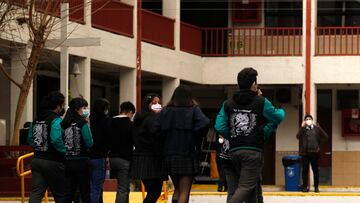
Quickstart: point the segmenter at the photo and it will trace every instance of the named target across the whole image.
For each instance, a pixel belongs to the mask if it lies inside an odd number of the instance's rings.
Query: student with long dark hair
[[[142,203],[156,203],[161,193],[162,183],[166,176],[163,170],[162,157],[163,142],[159,131],[158,116],[161,109],[160,98],[157,94],[151,93],[146,95],[144,99],[141,113],[136,113],[134,120],[134,142],[135,150],[133,154],[131,170],[131,177],[137,179],[141,179],[148,194]]]
[[[51,189],[55,202],[60,203],[66,203],[65,194],[65,190],[66,186],[64,165],[65,155],[65,147],[62,138],[62,130],[60,124],[62,120],[61,116],[65,113],[64,104],[65,99],[64,95],[58,92],[52,92],[43,98],[40,104],[40,113],[30,126],[29,130],[28,141],[29,145],[33,147],[34,151],[34,157],[31,164],[32,178],[32,190],[29,201],[31,203],[40,203],[48,187]]]
[[[106,160],[108,153],[109,149],[109,145],[110,133],[109,131],[111,120],[109,116],[110,104],[108,100],[102,98],[95,101],[92,107],[90,119],[91,129],[94,144],[90,150],[90,160],[91,182],[90,180],[91,188],[90,187],[91,193],[90,195],[92,203],[99,203],[103,202],[102,196],[103,188],[106,172]]]
[[[170,176],[174,184],[175,189],[172,201],[174,203],[188,203],[191,188],[194,177],[199,171],[199,159],[200,149],[199,144],[202,137],[205,136],[208,131],[209,125],[209,120],[203,113],[199,107],[193,99],[190,87],[185,85],[180,85],[175,90],[169,103],[160,113],[160,128],[165,140],[164,145],[164,153],[165,165],[167,172]]]
[[[88,123],[89,116],[88,103],[85,99],[79,97],[71,100],[69,104],[69,108],[61,125],[64,131],[63,139],[64,139],[66,150],[66,155],[65,170],[66,180],[68,183],[67,198],[67,202],[73,201],[75,197],[76,190],[78,187],[80,192],[82,203],[90,203],[90,182],[89,159],[89,149],[93,146],[93,141],[91,132],[90,127]]]

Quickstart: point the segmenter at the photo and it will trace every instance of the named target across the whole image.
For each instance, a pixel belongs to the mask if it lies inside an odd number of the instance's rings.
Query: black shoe
[[[223,191],[223,187],[222,186],[218,186],[217,190],[218,192],[222,192]]]
[[[316,187],[314,191],[315,193],[319,193],[320,192],[318,187]]]
[[[301,190],[303,192],[309,192],[309,189],[306,187],[302,187]]]

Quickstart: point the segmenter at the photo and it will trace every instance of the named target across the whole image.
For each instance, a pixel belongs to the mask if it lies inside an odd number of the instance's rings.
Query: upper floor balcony
[[[142,10],[142,40],[149,43],[171,49],[176,49],[176,41],[175,37],[179,35],[179,50],[204,57],[231,57],[254,56],[302,56],[303,44],[303,26],[301,22],[297,20],[300,16],[301,1],[298,0],[286,6],[294,9],[292,13],[280,13],[284,10],[279,9],[284,2],[272,3],[268,3],[264,5],[264,11],[261,11],[261,4],[254,3],[254,9],[235,9],[239,6],[250,6],[251,4],[238,5],[232,4],[235,10],[230,14],[232,23],[229,27],[217,27],[213,28],[196,26],[189,23],[181,22],[179,33],[175,30],[175,20],[162,15],[160,11],[156,13],[145,9]],[[343,26],[322,26],[330,21],[326,16],[331,14],[323,13],[322,3],[319,3],[318,22],[318,27],[314,29],[315,39],[311,45],[315,51],[315,56],[331,56],[360,55],[360,26],[348,26],[353,15],[342,14],[345,19]],[[91,11],[91,26],[94,28],[133,38],[136,24],[134,21],[134,16],[135,12],[134,7],[118,0],[99,0],[92,2]],[[85,24],[84,0],[73,0],[69,2],[70,12],[70,20]],[[244,12],[254,12],[254,18],[242,19],[241,14]],[[54,7],[53,11],[54,15],[59,16],[60,10],[60,5],[54,3]],[[248,23],[249,19],[261,24],[254,26],[242,26],[244,22]],[[20,5],[24,5],[24,0],[16,0],[15,2]],[[36,8],[41,12],[42,7],[39,4]],[[280,14],[289,16],[285,19],[281,18]],[[260,18],[263,14],[264,19]],[[188,12],[185,8],[184,12]],[[285,25],[281,27],[278,25]]]

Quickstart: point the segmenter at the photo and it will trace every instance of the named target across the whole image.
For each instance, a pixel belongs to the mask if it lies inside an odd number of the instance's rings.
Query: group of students
[[[159,95],[151,93],[146,95],[143,101],[141,112],[135,112],[135,106],[130,102],[123,102],[120,106],[120,114],[114,117],[109,117],[110,105],[106,99],[99,99],[94,102],[90,114],[87,101],[80,97],[72,99],[65,115],[65,98],[61,93],[52,92],[41,101],[39,115],[32,123],[29,130],[28,143],[34,148],[34,157],[31,164],[32,176],[32,191],[29,201],[31,203],[40,203],[47,188],[51,189],[55,202],[65,203],[76,202],[76,192],[80,192],[81,202],[97,203],[102,202],[102,187],[104,182],[106,170],[106,159],[109,158],[112,175],[118,179],[116,202],[129,202],[130,179],[140,179],[143,183],[147,192],[144,203],[155,203],[161,194],[162,184],[170,176],[174,184],[175,189],[172,202],[184,203],[189,201],[189,196],[194,176],[199,171],[200,139],[206,135],[209,127],[209,120],[203,113],[193,98],[190,87],[181,84],[175,90],[169,103],[162,109]]]
[[[130,102],[123,102],[120,106],[120,115],[113,117],[109,117],[110,103],[105,99],[100,99],[94,102],[90,118],[87,101],[82,98],[75,98],[70,101],[69,107],[65,115],[64,96],[60,93],[54,91],[41,101],[41,111],[30,127],[28,142],[34,149],[34,157],[31,165],[32,173],[32,191],[29,203],[40,203],[45,191],[49,187],[56,202],[73,202],[76,191],[80,191],[82,202],[102,203],[102,187],[104,183],[107,157],[109,158],[112,175],[118,179],[116,202],[129,202],[130,179],[141,179],[148,194],[143,203],[155,203],[161,194],[163,181],[170,177],[175,187],[172,203],[188,203],[191,188],[194,177],[199,171],[200,145],[202,137],[207,134],[209,127],[209,120],[203,113],[194,99],[189,86],[180,85],[175,90],[169,103],[162,109],[159,95],[152,93],[145,95],[140,112],[136,112],[134,105]],[[277,127],[285,117],[285,110],[274,107],[269,100],[264,97],[257,85],[257,71],[252,68],[245,68],[238,73],[237,80],[239,90],[223,103],[217,116],[214,128],[222,145],[220,156],[228,185],[227,203],[262,202],[261,175],[263,164],[263,148],[267,139],[276,132]],[[309,121],[313,118],[306,115],[302,127],[297,136],[300,141],[301,152],[307,164],[317,165],[320,137],[328,137],[321,129]],[[302,190],[308,191],[306,179]],[[318,192],[318,180],[315,186]],[[307,179],[307,173],[302,177]]]

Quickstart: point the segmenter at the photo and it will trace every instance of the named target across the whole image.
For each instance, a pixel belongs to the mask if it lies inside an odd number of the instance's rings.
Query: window
[[[280,0],[276,1],[272,0],[266,0],[265,3],[265,26],[268,27],[301,27],[302,25],[302,0]]]
[[[345,26],[359,26],[360,24],[360,2],[358,1],[346,1],[346,5],[345,22]]]
[[[162,1],[160,0],[143,0],[142,3],[142,8],[158,14],[162,15]]]
[[[232,22],[248,22],[257,23],[261,22],[261,1],[249,0],[247,1],[233,1],[232,4]]]
[[[360,2],[356,0],[336,0],[332,1],[326,0],[318,0],[318,12],[317,22],[318,26],[360,26]]]
[[[338,90],[337,93],[337,109],[339,110],[348,109],[359,108],[359,91],[357,90]]]

